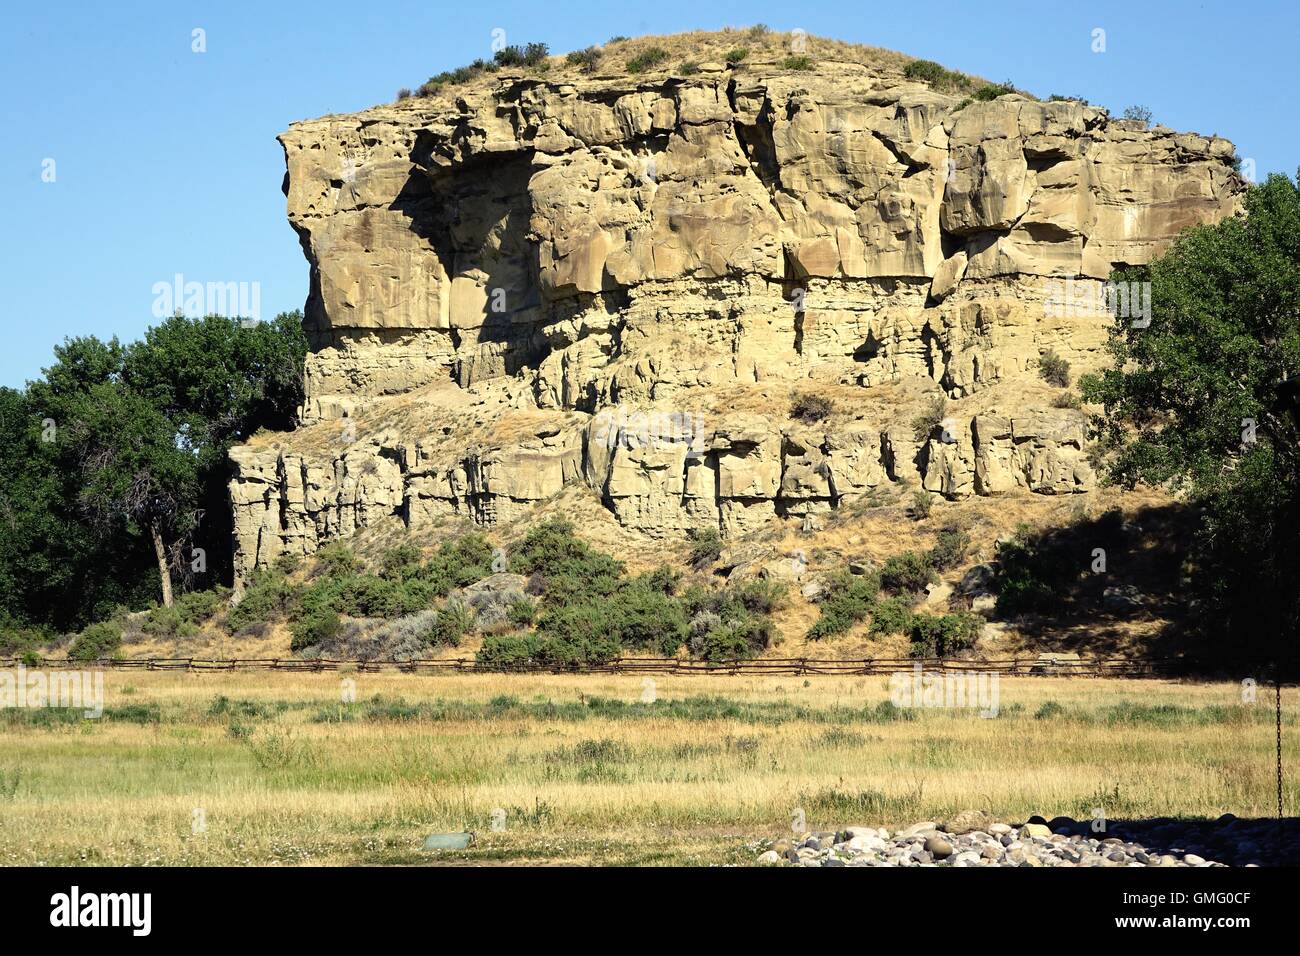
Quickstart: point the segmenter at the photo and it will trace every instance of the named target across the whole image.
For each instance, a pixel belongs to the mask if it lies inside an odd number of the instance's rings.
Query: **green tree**
[[[270,322],[246,326],[230,318],[168,319],[131,345],[89,337],[72,339],[55,348],[55,362],[23,391],[0,391],[0,618],[68,630],[105,616],[117,604],[140,606],[151,598],[170,603],[174,573],[188,579],[192,566],[187,544],[201,546],[209,557],[213,582],[228,579],[231,526],[227,487],[231,474],[227,451],[261,427],[290,428],[302,399],[302,367],[307,348],[299,314],[289,312]],[[153,565],[154,588],[145,576]]]
[[[1105,407],[1093,422],[1104,448],[1110,448],[1109,477],[1130,487],[1140,481],[1182,490],[1205,512],[1195,562],[1201,600],[1208,606],[1201,620],[1228,635],[1235,655],[1274,659],[1294,655],[1300,588],[1297,543],[1300,539],[1300,401],[1300,191],[1291,179],[1275,174],[1246,194],[1246,215],[1189,230],[1145,269],[1120,270],[1114,280],[1151,282],[1152,317],[1149,327],[1134,328],[1130,318],[1120,319],[1110,337],[1111,368],[1082,380],[1084,397]]]
[[[96,384],[83,393],[80,401],[70,407],[71,416],[66,430],[69,453],[79,464],[81,478],[78,501],[93,528],[109,533],[120,528],[134,535],[139,528],[147,534],[158,565],[162,603],[169,608],[174,603],[170,565],[175,563],[182,543],[197,524],[198,457],[193,446],[155,406],[120,381]]]

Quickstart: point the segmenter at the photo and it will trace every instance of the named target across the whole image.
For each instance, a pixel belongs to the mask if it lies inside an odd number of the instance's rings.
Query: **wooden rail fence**
[[[918,664],[927,672],[978,672],[1014,676],[1147,677],[1186,673],[1194,669],[1186,660],[1058,659],[1044,656],[993,660],[973,660],[892,658],[834,659],[820,658],[769,658],[715,662],[669,658],[621,657],[605,664],[570,667],[531,665],[509,669],[508,673],[550,673],[664,675],[724,674],[757,676],[876,675],[912,670]],[[89,668],[150,671],[219,672],[249,670],[313,673],[340,671],[371,673],[392,670],[408,673],[438,674],[461,673],[502,673],[501,669],[482,667],[472,658],[402,661],[271,658],[241,659],[164,658],[138,659],[111,659],[83,662],[60,659],[0,659],[0,667]]]

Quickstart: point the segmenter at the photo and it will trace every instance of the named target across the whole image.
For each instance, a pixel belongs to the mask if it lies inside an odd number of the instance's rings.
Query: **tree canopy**
[[[149,330],[141,341],[128,344],[89,337],[71,339],[54,349],[56,361],[23,390],[0,389],[0,584],[0,623],[68,630],[107,615],[117,605],[139,606],[168,597],[173,575],[180,585],[209,586],[229,579],[231,527],[227,486],[231,476],[227,451],[262,427],[290,428],[302,399],[302,369],[307,346],[298,312],[250,325],[216,315],[194,320],[176,316]],[[194,561],[195,549],[203,549],[204,561]]]
[[[1126,319],[1118,323],[1110,336],[1111,368],[1081,381],[1084,397],[1104,407],[1093,424],[1104,448],[1110,449],[1109,476],[1130,487],[1140,481],[1182,490],[1204,515],[1193,567],[1206,613],[1199,620],[1222,636],[1239,656],[1272,660],[1294,658],[1300,594],[1300,521],[1300,401],[1300,191],[1291,179],[1276,174],[1246,193],[1245,215],[1189,230],[1163,255],[1144,268],[1121,270],[1113,278],[1119,282],[1150,281],[1152,316],[1149,327],[1135,328]]]

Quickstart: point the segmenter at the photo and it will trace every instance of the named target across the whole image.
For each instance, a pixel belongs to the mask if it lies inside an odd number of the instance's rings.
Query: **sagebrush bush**
[[[782,65],[783,69],[795,71],[808,71],[813,69],[813,62],[810,57],[803,55],[792,55],[783,60]]]

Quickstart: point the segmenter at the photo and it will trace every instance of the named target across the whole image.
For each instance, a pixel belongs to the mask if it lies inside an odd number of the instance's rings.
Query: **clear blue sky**
[[[1295,111],[1300,6],[1295,0],[1242,3],[1121,2],[1058,3],[885,0],[815,3],[656,0],[652,3],[479,0],[475,2],[295,2],[231,0],[204,2],[9,1],[0,16],[0,161],[4,214],[0,235],[1,321],[6,334],[0,354],[0,384],[20,386],[51,361],[51,347],[71,335],[137,338],[152,321],[153,285],[181,273],[187,280],[260,283],[262,317],[303,305],[308,270],[284,214],[283,157],[274,137],[293,120],[372,106],[442,70],[490,55],[491,30],[504,28],[509,42],[544,41],[558,54],[612,37],[758,24],[886,47],[1030,90],[1081,96],[1115,111],[1143,103],[1167,126],[1229,137],[1260,171],[1294,174],[1300,163],[1300,130]],[[193,29],[206,30],[207,53],[190,52]],[[1093,54],[1091,32],[1106,29],[1107,52]],[[55,182],[42,182],[44,160],[55,160]]]

